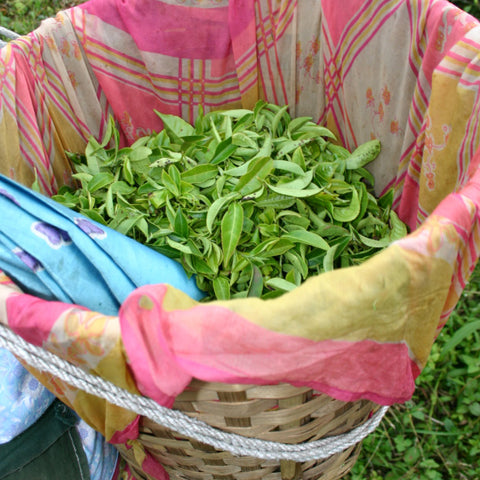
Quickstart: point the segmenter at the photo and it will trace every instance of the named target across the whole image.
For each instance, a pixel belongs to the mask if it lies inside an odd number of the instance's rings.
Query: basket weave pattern
[[[285,384],[262,386],[210,383],[194,380],[184,392],[177,397],[174,408],[225,431],[259,439],[292,444],[317,440],[326,437],[345,433],[366,421],[378,406],[372,402],[364,400],[354,402],[343,402],[318,393],[307,387],[299,388]],[[289,460],[267,460],[244,456],[239,457],[193,440],[159,425],[146,418],[142,418],[139,440],[146,448],[166,469],[172,480],[312,480],[316,479],[331,480],[342,478],[353,466],[360,452],[360,443],[326,459],[299,463]],[[142,472],[131,451],[119,446],[119,450],[138,480],[155,480]]]

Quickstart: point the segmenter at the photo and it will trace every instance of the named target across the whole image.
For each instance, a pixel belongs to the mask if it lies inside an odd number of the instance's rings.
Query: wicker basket
[[[308,388],[299,388],[285,384],[262,386],[207,383],[194,380],[176,400],[174,408],[225,431],[271,441],[294,444],[316,440],[325,437],[342,434],[365,422],[379,406],[369,401],[342,402]],[[248,457],[237,457],[228,452],[220,451],[163,427],[142,417],[139,440],[152,455],[161,462],[173,480],[277,480],[312,479],[332,480],[342,478],[353,466],[359,454],[360,443],[326,459],[299,463],[289,460],[274,461]],[[142,480],[154,480],[142,471],[131,450],[119,445],[119,451],[136,477]]]

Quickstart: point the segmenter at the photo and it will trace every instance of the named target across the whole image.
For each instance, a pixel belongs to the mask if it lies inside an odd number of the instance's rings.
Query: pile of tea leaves
[[[377,199],[373,192],[374,178],[365,166],[379,155],[380,143],[376,140],[367,141],[352,152],[336,144],[333,133],[308,117],[291,118],[287,107],[259,101],[253,110],[241,109],[199,113],[193,126],[177,116],[157,113],[163,122],[164,130],[140,138],[129,147],[119,149],[119,133],[112,119],[101,143],[91,136],[84,154],[69,153],[79,188],[62,187],[53,199],[180,262],[189,275],[194,275],[199,288],[206,293],[206,300],[251,297],[273,298],[300,285],[307,277],[338,268],[359,264],[407,233],[407,229],[392,209],[393,191]]]

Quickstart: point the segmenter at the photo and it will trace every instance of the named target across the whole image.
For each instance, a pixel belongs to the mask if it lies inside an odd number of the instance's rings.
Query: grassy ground
[[[379,428],[365,440],[361,456],[348,478],[352,480],[441,480],[445,479],[466,480],[480,479],[480,361],[480,265],[476,270],[455,311],[434,346],[428,364],[417,381],[417,387],[414,397],[404,405],[398,405],[391,408]],[[52,16],[59,10],[80,2],[73,0],[6,0],[0,7],[0,24],[19,33],[26,33],[34,29],[42,19]],[[455,4],[480,19],[480,0],[457,0]]]
[[[353,480],[400,480],[444,480],[480,480],[480,374],[480,268],[478,266],[454,313],[434,345],[427,365],[417,380],[416,392],[411,400],[404,405],[398,405],[390,409],[379,428],[365,440],[361,458],[355,466],[349,478]]]
[[[0,5],[0,25],[10,29],[20,34],[25,34],[31,31],[37,27],[43,19],[51,17],[55,15],[57,11],[81,3],[80,1],[70,0],[3,0]]]

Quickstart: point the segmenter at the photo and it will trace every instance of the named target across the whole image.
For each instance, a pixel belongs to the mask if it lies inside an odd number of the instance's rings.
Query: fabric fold
[[[203,303],[178,289],[167,277],[118,297],[119,312],[107,313],[66,299],[55,303],[40,298],[40,283],[32,283],[32,297],[0,285],[0,320],[32,341],[134,392],[140,392],[169,407],[192,378],[224,382],[268,383],[285,381],[297,385],[308,385],[342,400],[367,398],[386,405],[407,400],[413,393],[414,381],[427,361],[431,346],[451,313],[480,255],[479,217],[480,193],[479,161],[480,23],[445,0],[408,1],[404,0],[345,0],[340,11],[336,0],[229,0],[138,0],[134,8],[122,0],[91,0],[44,22],[38,30],[2,49],[0,56],[0,156],[9,160],[0,165],[1,173],[28,187],[37,175],[42,191],[49,196],[72,178],[65,150],[83,152],[89,134],[101,139],[110,113],[121,131],[121,146],[162,127],[154,109],[193,121],[200,109],[250,108],[259,98],[291,106],[293,116],[309,115],[336,133],[339,142],[350,149],[374,137],[380,140],[383,151],[369,167],[376,180],[375,192],[379,195],[392,187],[396,211],[412,232],[364,264],[312,277],[295,290],[275,300],[248,299]],[[158,466],[136,443],[139,418],[79,392],[45,375],[37,374],[46,385],[112,442],[129,443],[154,471]],[[0,232],[5,246],[0,255],[0,267],[16,278],[30,272],[14,249],[26,247],[20,225],[13,225],[16,204],[3,193],[0,225],[9,218],[13,226]],[[139,279],[153,260],[136,246],[131,249]],[[48,269],[52,285],[51,294],[59,296],[65,288],[53,265]],[[32,194],[29,215],[33,216],[52,204]],[[47,211],[66,222],[71,217],[55,208]],[[88,235],[78,248],[101,243]],[[120,269],[123,254],[108,257]],[[107,282],[104,289],[117,294],[116,284]],[[11,195],[28,195],[27,190],[15,189]],[[85,250],[85,258],[98,255]]]

